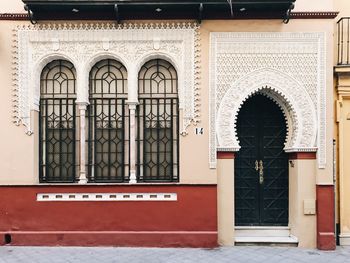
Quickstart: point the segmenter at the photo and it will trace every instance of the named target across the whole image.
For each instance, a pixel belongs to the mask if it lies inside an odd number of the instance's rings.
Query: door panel
[[[239,113],[237,124],[238,137],[240,142],[241,148],[235,160],[235,225],[288,225],[288,160],[287,155],[283,150],[284,144],[286,137],[286,128],[284,116],[278,106],[271,100],[261,95],[256,95],[246,101]],[[256,161],[258,161],[258,168],[263,171],[263,182],[260,182],[259,169],[256,171]]]

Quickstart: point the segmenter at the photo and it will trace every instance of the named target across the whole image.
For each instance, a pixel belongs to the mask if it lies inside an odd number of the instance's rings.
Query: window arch
[[[137,112],[137,146],[138,155],[137,162],[138,176],[138,180],[147,182],[156,181],[178,181],[179,177],[179,166],[178,162],[179,158],[179,112],[178,89],[178,79],[176,69],[168,62],[161,59],[154,59],[144,64],[140,70],[138,76],[139,104]]]
[[[105,59],[95,64],[90,72],[89,83],[89,92],[88,123],[88,176],[89,182],[122,182],[128,178],[129,168],[129,137],[128,133],[129,121],[128,116],[129,112],[126,106],[127,92],[127,69],[119,62],[112,59]]]
[[[76,72],[73,64],[65,60],[55,60],[45,66],[41,73],[40,84],[40,102],[39,125],[39,162],[40,166],[39,171],[39,178],[40,182],[74,182],[76,178],[76,156],[75,152],[76,142],[76,112],[75,108],[76,92]]]

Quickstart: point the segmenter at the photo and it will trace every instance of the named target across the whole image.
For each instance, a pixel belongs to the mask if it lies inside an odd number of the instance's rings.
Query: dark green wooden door
[[[284,115],[276,103],[262,95],[255,95],[246,101],[239,112],[237,123],[237,128],[241,149],[237,153],[235,161],[235,226],[265,226],[288,226],[288,158],[283,149],[286,138],[286,125]]]

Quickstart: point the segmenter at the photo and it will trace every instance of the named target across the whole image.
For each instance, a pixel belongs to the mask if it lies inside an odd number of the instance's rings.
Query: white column
[[[87,182],[86,172],[85,147],[86,142],[85,133],[86,133],[85,129],[86,125],[86,120],[85,115],[86,117],[86,111],[88,103],[84,102],[77,102],[79,110],[80,116],[80,157],[79,176],[79,184],[86,184]]]
[[[76,65],[77,78],[76,83],[76,93],[77,95],[76,104],[78,107],[80,118],[79,123],[80,121],[80,127],[79,132],[80,142],[79,146],[80,150],[79,175],[79,184],[87,184],[86,169],[85,149],[86,141],[85,143],[86,137],[85,139],[86,130],[85,132],[86,122],[86,110],[89,103],[89,90],[88,92],[89,75],[84,63],[80,63],[82,64]]]
[[[127,103],[129,107],[129,119],[130,129],[129,133],[130,141],[130,164],[129,162],[130,167],[129,184],[133,184],[137,183],[136,174],[136,119],[135,115],[136,111],[136,107],[138,104],[138,73],[136,68],[130,68],[128,74],[128,99]]]
[[[129,184],[133,184],[137,183],[136,174],[136,127],[135,122],[136,124],[136,119],[135,115],[137,102],[127,102],[129,106],[129,111],[130,129],[129,133],[130,139],[130,166],[130,175]]]

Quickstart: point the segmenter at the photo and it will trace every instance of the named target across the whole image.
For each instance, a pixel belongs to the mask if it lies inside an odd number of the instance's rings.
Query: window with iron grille
[[[178,93],[178,80],[176,70],[169,62],[159,59],[155,59],[144,64],[140,70],[138,78],[139,96],[139,103],[137,113],[137,144],[138,156],[137,161],[138,181],[148,182],[157,181],[167,181],[169,182],[178,181],[179,177],[179,167],[178,163],[179,155],[179,116]]]
[[[40,182],[74,182],[76,177],[76,156],[75,152],[76,140],[76,115],[75,106],[76,94],[75,90],[76,80],[76,74],[74,66],[70,62],[63,60],[56,60],[46,65],[41,74],[40,93],[39,133],[39,166],[40,164],[39,172]]]
[[[122,182],[128,180],[129,168],[129,143],[128,139],[129,121],[129,111],[126,104],[127,94],[127,72],[125,67],[120,63],[111,59],[107,59],[101,61],[94,65],[90,72],[89,102],[87,120],[88,118],[88,178],[89,182]]]

